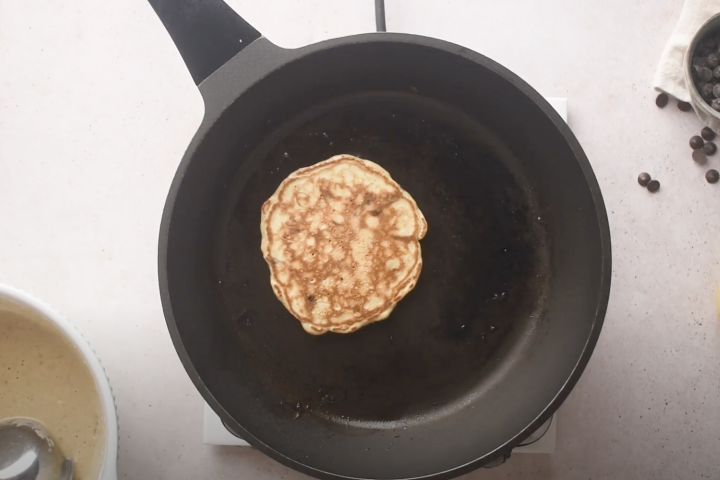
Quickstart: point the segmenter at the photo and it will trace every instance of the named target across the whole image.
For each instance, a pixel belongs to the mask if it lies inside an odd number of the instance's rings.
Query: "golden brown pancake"
[[[338,155],[309,167],[300,169],[288,176],[262,207],[261,227],[262,239],[261,249],[270,269],[272,287],[277,297],[300,322],[307,332],[316,335],[328,332],[349,333],[371,323],[386,319],[400,300],[414,288],[422,268],[420,241],[427,233],[427,223],[413,198],[392,179],[389,173],[373,162],[348,155]]]

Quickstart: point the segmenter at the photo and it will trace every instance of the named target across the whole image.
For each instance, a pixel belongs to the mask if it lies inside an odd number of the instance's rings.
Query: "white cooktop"
[[[238,446],[250,446],[247,442],[231,433],[226,429],[221,420],[208,405],[204,403],[203,422],[203,443],[213,445]],[[512,453],[554,453],[556,442],[557,414],[541,426],[538,430],[525,441],[524,445],[514,449]],[[567,122],[567,98],[547,98],[548,102],[556,109],[563,119]]]
[[[237,446],[241,446],[246,447],[250,446],[246,441],[234,435],[227,430],[221,420],[207,404],[204,404],[203,419],[203,443],[210,445]],[[555,415],[546,422],[532,435],[524,441],[524,446],[516,447],[512,453],[541,453],[550,454],[555,452],[557,424]]]

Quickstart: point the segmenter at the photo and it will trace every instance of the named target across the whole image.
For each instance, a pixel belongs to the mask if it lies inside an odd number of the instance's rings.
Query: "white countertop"
[[[202,445],[202,401],[180,365],[166,329],[158,293],[156,264],[158,227],[167,191],[181,155],[200,122],[204,106],[172,42],[148,4],[144,0],[63,2],[35,0],[0,3],[0,281],[34,293],[66,314],[82,330],[102,359],[117,395],[120,423],[120,479],[304,479],[252,449]],[[705,183],[702,169],[692,162],[687,140],[701,128],[698,119],[671,106],[658,111],[650,85],[658,58],[683,2],[520,0],[510,2],[386,0],[388,30],[440,37],[473,48],[515,71],[544,95],[568,97],[570,123],[590,159],[603,190],[612,229],[614,269],[612,295],[603,333],[584,376],[560,411],[556,454],[515,456],[504,466],[470,474],[467,479],[504,479],[717,478],[720,443],[720,325],[716,312],[716,291],[720,278],[720,186]],[[235,0],[230,3],[274,42],[287,47],[374,29],[373,0]],[[636,184],[636,176],[646,170],[663,183],[660,192],[652,196]],[[720,153],[709,164],[720,168]]]

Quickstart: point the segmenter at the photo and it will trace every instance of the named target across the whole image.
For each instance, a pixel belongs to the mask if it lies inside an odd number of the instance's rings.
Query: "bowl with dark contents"
[[[685,81],[690,94],[693,107],[701,121],[712,129],[715,133],[720,133],[720,14],[716,14],[700,27],[691,41],[685,56]]]

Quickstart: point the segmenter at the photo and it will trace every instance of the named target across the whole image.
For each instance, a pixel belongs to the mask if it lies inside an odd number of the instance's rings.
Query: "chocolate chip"
[[[713,70],[713,76],[716,80],[720,79],[720,65]]]
[[[708,37],[704,38],[702,42],[703,45],[709,49],[709,50],[714,51],[717,47],[716,40],[715,42],[714,38],[708,36]]]
[[[716,135],[714,131],[710,128],[708,127],[704,127],[701,132],[701,134],[702,138],[708,141],[712,140],[714,139]]]
[[[714,110],[719,111],[720,111],[720,99],[716,99],[718,98],[715,99],[711,101],[711,106]]]
[[[706,155],[713,155],[717,152],[717,147],[715,143],[712,142],[708,142],[703,146],[703,150]]]
[[[373,216],[379,216],[381,212],[378,210],[373,210],[369,213]]]
[[[720,174],[717,170],[713,169],[706,171],[705,177],[707,181],[707,182],[712,184],[717,183],[720,178]]]
[[[677,105],[677,108],[682,111],[685,112],[691,111],[692,107],[689,103],[681,101],[679,101]]]
[[[668,103],[669,98],[667,94],[663,93],[661,93],[657,96],[656,101],[656,106],[660,108],[664,108]]]
[[[720,97],[720,84],[717,84],[713,86],[712,94],[716,97]]]
[[[707,157],[703,149],[697,149],[699,150],[694,150],[692,154],[692,157],[695,162],[699,164],[705,164],[707,161]]]
[[[311,303],[315,302],[316,299],[315,298],[313,295],[309,295],[307,296],[307,300],[310,304]]]
[[[651,177],[648,173],[644,172],[638,176],[638,183],[643,187],[647,186],[650,181],[651,181]]]
[[[699,89],[701,96],[705,99],[710,99],[710,100],[714,98],[714,88],[718,85],[714,85],[711,83],[701,83],[703,84],[699,85]]]
[[[651,180],[646,187],[648,191],[652,193],[657,192],[660,188],[660,183],[656,180]]]
[[[694,66],[693,68],[695,69],[697,76],[698,79],[704,82],[706,82],[710,81],[713,77],[713,73],[711,69],[706,67],[702,67]]]
[[[689,143],[691,147],[693,150],[697,150],[703,148],[704,142],[701,136],[694,136],[690,139]]]
[[[692,65],[695,66],[702,67],[706,67],[709,65],[708,58],[706,57],[695,56],[692,61]]]
[[[699,44],[698,44],[695,50],[695,54],[699,56],[704,57],[710,54],[713,51],[701,43]]]
[[[717,54],[709,54],[707,58],[707,67],[713,69],[720,65],[720,59]]]

